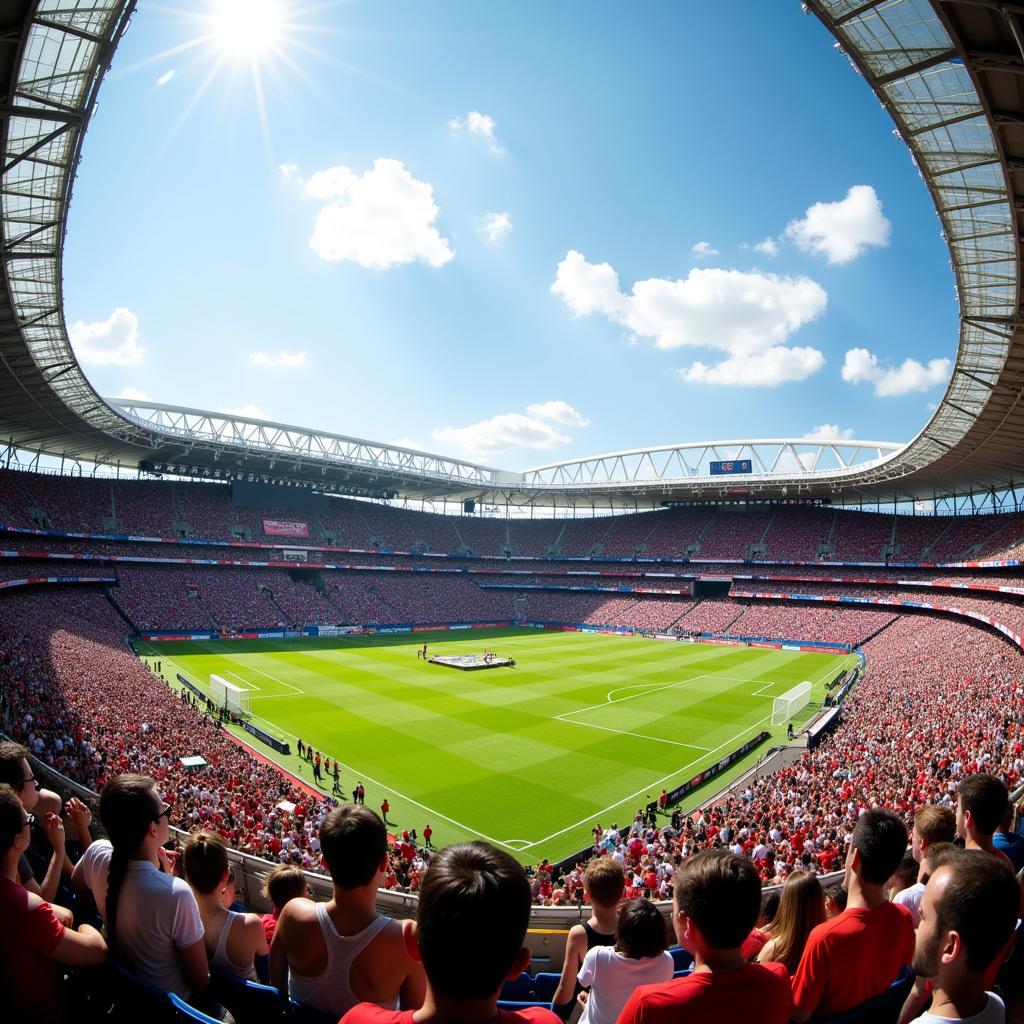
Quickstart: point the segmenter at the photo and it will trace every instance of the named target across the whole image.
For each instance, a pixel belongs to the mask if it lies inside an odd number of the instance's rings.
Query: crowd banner
[[[309,527],[306,522],[292,521],[285,521],[266,518],[262,520],[264,534],[268,536],[296,537],[309,538]]]

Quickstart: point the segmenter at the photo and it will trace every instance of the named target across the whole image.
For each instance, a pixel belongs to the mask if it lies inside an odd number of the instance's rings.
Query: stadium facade
[[[96,0],[84,7],[66,0],[10,0],[0,12],[0,122],[3,282],[0,292],[0,435],[10,455],[22,449],[70,461],[207,479],[262,479],[353,495],[494,504],[509,509],[642,509],[674,501],[820,499],[864,506],[925,502],[940,511],[1018,508],[1024,444],[1024,338],[1020,310],[1020,220],[1024,204],[1024,35],[1011,8],[988,0],[951,4],[928,0],[807,0],[805,7],[835,35],[838,47],[888,111],[934,201],[949,250],[960,307],[960,336],[954,370],[944,397],[925,427],[904,446],[874,441],[809,442],[804,439],[737,440],[669,445],[574,460],[514,472],[346,436],[185,408],[103,399],[90,384],[72,352],[64,317],[61,288],[62,249],[76,168],[103,78],[134,9],[134,0]],[[746,463],[751,470],[738,479],[712,472],[712,463]]]

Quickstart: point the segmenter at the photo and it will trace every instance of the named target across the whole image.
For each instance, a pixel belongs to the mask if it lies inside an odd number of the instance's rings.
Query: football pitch
[[[814,683],[813,702],[820,705],[826,683],[854,660],[850,656],[657,641],[635,637],[532,630],[501,630],[247,641],[194,641],[136,645],[147,662],[162,661],[162,674],[171,683],[179,672],[205,689],[212,673],[250,689],[254,724],[296,745],[297,737],[341,764],[340,788],[348,798],[359,780],[366,786],[366,804],[376,809],[386,797],[392,830],[432,825],[435,845],[482,837],[528,862],[564,857],[588,845],[593,825],[628,824],[637,808],[697,774],[770,725],[772,699],[804,680]],[[465,672],[421,661],[415,652],[425,641],[430,656],[480,653],[485,649],[516,660],[517,666]],[[715,780],[690,794],[681,806],[692,808],[752,764],[771,745],[768,741]],[[311,768],[294,756],[282,757],[248,736],[254,746],[312,784]],[[813,710],[809,707],[795,721],[798,726]]]

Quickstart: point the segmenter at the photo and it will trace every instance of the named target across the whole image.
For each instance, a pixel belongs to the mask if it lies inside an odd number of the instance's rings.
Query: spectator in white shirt
[[[638,985],[663,984],[673,976],[673,958],[666,950],[666,927],[664,919],[654,904],[642,898],[627,901],[620,909],[614,946],[595,946],[587,952],[578,976],[579,983],[590,991],[581,993],[579,999],[584,1008],[580,1024],[614,1024],[628,999]]]
[[[915,973],[932,981],[932,1002],[928,1011],[915,1019],[918,1024],[945,1024],[950,1021],[969,1021],[973,1024],[1002,1024],[1006,1014],[1001,999],[985,989],[984,974],[992,963],[1003,951],[1014,929],[1020,904],[1020,888],[1009,865],[983,851],[960,851],[933,873],[926,886],[920,909],[921,920],[917,931],[915,952],[912,966]]]

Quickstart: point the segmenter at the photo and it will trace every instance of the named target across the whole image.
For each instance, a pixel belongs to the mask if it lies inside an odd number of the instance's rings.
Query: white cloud
[[[869,246],[882,247],[888,245],[891,227],[873,187],[866,185],[858,185],[850,188],[845,199],[833,202],[819,202],[809,207],[804,218],[790,222],[785,231],[785,237],[791,240],[802,250],[826,257],[829,263],[840,264],[849,262],[861,255]]]
[[[249,403],[244,405],[235,407],[218,407],[216,411],[225,415],[264,420],[269,418],[261,406],[253,403]]]
[[[677,372],[684,381],[708,384],[750,387],[774,387],[783,383],[803,380],[819,370],[826,363],[822,353],[810,347],[796,347],[774,346],[760,352],[742,355],[731,355],[716,364],[710,366],[698,361]]]
[[[477,111],[471,111],[463,118],[453,118],[447,123],[452,134],[457,134],[464,130],[487,141],[491,154],[499,155],[503,153],[503,149],[498,142],[495,135],[496,124],[493,118]]]
[[[307,355],[305,351],[293,352],[289,350],[282,350],[276,353],[269,354],[261,351],[257,351],[250,354],[250,362],[256,366],[268,368],[295,368],[305,366],[307,361]]]
[[[446,427],[433,430],[431,436],[435,441],[454,446],[471,457],[487,457],[517,448],[550,449],[571,442],[570,437],[560,433],[547,422],[515,412],[497,415],[481,422],[463,427]]]
[[[777,256],[779,249],[778,243],[773,238],[767,237],[761,242],[754,245],[753,249],[762,254],[771,257]]]
[[[139,389],[131,386],[124,386],[116,397],[129,401],[147,402],[151,400],[150,396],[146,393]]]
[[[501,242],[512,230],[511,216],[509,211],[505,211],[486,214],[479,228],[479,232],[486,240],[488,244],[495,245]]]
[[[848,440],[854,436],[854,432],[852,428],[840,429],[839,425],[826,423],[814,427],[802,436],[808,440],[821,441]]]
[[[416,439],[403,436],[389,443],[395,447],[410,449],[420,451],[424,450],[422,444]]]
[[[559,400],[554,400],[543,403],[532,404],[527,407],[527,412],[536,417],[553,422],[562,426],[588,427],[589,422],[586,418],[566,402]]]
[[[140,362],[145,351],[138,343],[138,316],[124,307],[118,307],[106,320],[90,323],[78,321],[70,326],[69,335],[75,354],[82,363],[100,365],[133,365]]]
[[[454,257],[455,252],[434,226],[439,210],[434,200],[432,186],[413,177],[400,160],[381,158],[374,161],[373,168],[360,176],[342,164],[313,174],[304,184],[307,196],[326,201],[318,213],[310,245],[324,259],[330,261],[350,260],[364,267],[381,270],[405,263],[423,262],[435,267],[442,266]]]
[[[804,379],[824,365],[824,355],[810,347],[789,348],[784,343],[802,326],[818,318],[828,305],[825,290],[810,278],[696,267],[683,279],[653,278],[636,282],[630,294],[622,293],[616,271],[608,263],[590,264],[582,254],[572,249],[560,263],[551,289],[577,317],[596,312],[628,329],[634,336],[652,339],[657,348],[672,349],[684,346],[711,348],[726,353],[727,358],[715,367],[698,361],[681,372],[682,379],[707,383],[773,386],[784,381]]]
[[[288,162],[278,165],[278,170],[281,182],[287,185],[296,184],[302,186],[304,183],[301,175],[299,165]]]
[[[701,240],[693,245],[691,251],[695,256],[700,257],[716,256],[720,254],[718,250],[713,247],[710,243],[705,240]]]
[[[873,385],[875,396],[886,397],[898,396],[914,392],[922,392],[947,382],[952,370],[952,361],[947,358],[934,358],[923,364],[913,358],[907,358],[897,367],[881,367],[877,356],[864,348],[856,348],[847,351],[842,369],[842,379],[850,383],[869,382]]]
[[[175,74],[175,69],[170,69],[158,77],[156,83],[159,88],[169,83]]]

